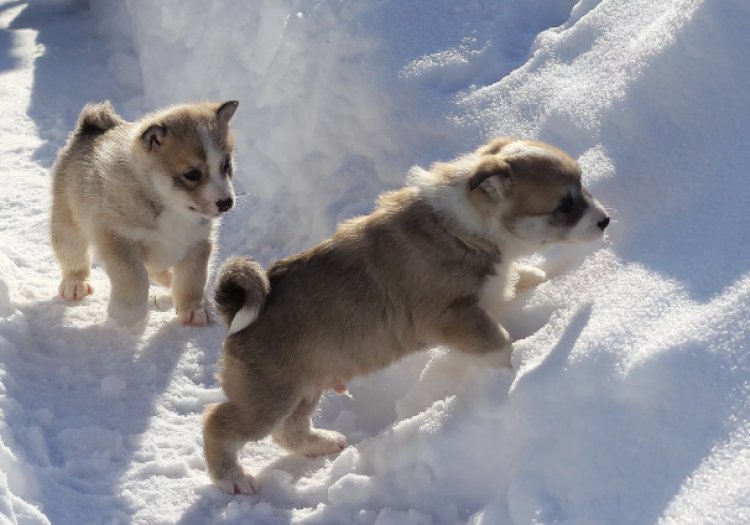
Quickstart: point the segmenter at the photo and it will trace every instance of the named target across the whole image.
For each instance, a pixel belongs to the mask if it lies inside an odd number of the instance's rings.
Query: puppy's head
[[[152,181],[167,205],[192,212],[206,218],[216,218],[234,205],[234,193],[232,184],[233,164],[232,156],[233,138],[228,125],[238,105],[238,101],[230,101],[222,104],[207,103],[176,106],[145,120],[138,132],[138,138],[135,145],[140,158],[145,160]]]
[[[581,170],[577,162],[560,149],[541,142],[518,140],[504,137],[495,140],[477,150],[475,164],[467,179],[466,190],[473,205],[486,217],[498,217],[508,232],[532,244],[539,245],[562,241],[578,242],[595,240],[600,237],[610,221],[608,214],[598,201],[581,184]]]
[[[411,184],[420,187],[422,193],[443,216],[457,224],[466,232],[505,244],[515,238],[534,246],[538,246],[561,241],[590,241],[599,238],[609,223],[609,218],[604,208],[582,187],[581,170],[577,162],[562,151],[545,143],[503,137],[494,140],[474,152],[449,163],[434,163],[429,171],[414,167],[409,175]]]

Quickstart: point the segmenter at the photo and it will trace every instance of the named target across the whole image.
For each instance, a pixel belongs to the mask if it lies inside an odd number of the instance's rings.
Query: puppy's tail
[[[76,132],[80,134],[97,135],[101,134],[125,122],[116,112],[109,101],[98,103],[91,103],[86,105],[81,112],[79,116]]]
[[[229,328],[229,336],[245,328],[255,321],[259,315],[270,291],[270,284],[265,271],[258,263],[247,257],[236,256],[227,260],[220,269],[217,278],[215,288],[214,301],[218,311]]]

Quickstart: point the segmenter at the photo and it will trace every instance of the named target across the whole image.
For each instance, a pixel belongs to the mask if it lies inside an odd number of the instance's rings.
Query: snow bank
[[[249,195],[226,221],[224,240],[227,251],[251,251],[264,262],[311,245],[329,235],[340,220],[369,211],[376,195],[386,188],[402,185],[406,171],[414,163],[426,163],[464,150],[475,145],[444,118],[452,92],[473,84],[492,81],[524,59],[534,34],[566,20],[572,1],[558,2],[552,10],[542,1],[461,3],[445,0],[431,3],[428,14],[423,8],[398,2],[306,2],[291,0],[266,0],[247,4],[225,1],[207,5],[169,0],[145,8],[140,1],[126,1],[131,19],[119,16],[123,3],[113,2],[105,26],[118,36],[132,32],[139,55],[145,98],[148,108],[193,99],[240,99],[240,110],[232,124],[238,136],[238,187]]]
[[[315,423],[345,433],[353,445],[337,457],[311,460],[286,456],[268,441],[246,446],[241,459],[259,477],[263,491],[254,497],[230,497],[209,486],[201,451],[200,414],[204,405],[222,398],[213,376],[223,328],[187,332],[155,308],[143,337],[126,336],[103,323],[109,283],[99,268],[93,273],[96,294],[74,309],[47,299],[57,287],[41,218],[43,174],[31,161],[35,144],[0,144],[7,159],[24,156],[13,172],[13,195],[1,194],[5,258],[0,257],[0,415],[0,512],[19,522],[256,523],[363,524],[428,523],[748,523],[750,494],[750,357],[750,244],[743,222],[750,194],[744,175],[750,160],[743,133],[750,114],[749,7],[743,0],[587,0],[550,3],[540,0],[432,2],[429,9],[400,2],[279,1],[190,3],[96,1],[93,11],[111,75],[102,92],[133,95],[124,113],[189,99],[241,99],[236,121],[239,190],[249,193],[222,226],[222,253],[249,253],[266,261],[309,245],[330,233],[339,219],[369,210],[378,191],[402,184],[408,166],[451,157],[498,133],[532,136],[555,143],[580,158],[590,190],[614,211],[607,243],[555,249],[536,259],[554,278],[509,306],[504,322],[514,337],[514,372],[493,369],[438,348],[350,384],[351,396],[326,396]],[[72,113],[86,101],[62,75],[55,98]],[[34,123],[53,122],[49,108]],[[69,73],[50,68],[45,79]],[[63,131],[43,135],[61,143]]]

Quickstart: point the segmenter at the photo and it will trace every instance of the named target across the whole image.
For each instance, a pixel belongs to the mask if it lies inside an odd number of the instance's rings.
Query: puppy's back
[[[290,366],[303,366],[307,375],[321,375],[338,368],[342,377],[352,376],[381,367],[427,343],[433,319],[455,299],[475,293],[479,283],[493,268],[491,255],[468,255],[466,246],[448,233],[432,209],[424,203],[412,187],[383,196],[375,213],[343,223],[334,237],[307,251],[275,263],[269,270],[270,291],[263,312],[257,321],[248,327],[227,349],[244,354],[243,359],[254,361],[257,357],[248,355],[258,351]]]

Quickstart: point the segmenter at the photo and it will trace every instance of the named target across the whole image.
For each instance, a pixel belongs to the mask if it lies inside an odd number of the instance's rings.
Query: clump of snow
[[[0,13],[7,59],[0,59],[0,157],[8,175],[0,204],[0,514],[11,523],[470,523],[747,523],[749,518],[750,322],[750,244],[742,224],[750,199],[745,172],[750,160],[742,132],[750,114],[749,8],[743,0],[632,0],[431,2],[430,7],[401,2],[278,1],[193,3],[168,0],[151,5],[103,0],[87,10],[78,2],[8,3]],[[205,405],[223,399],[214,375],[225,326],[188,331],[157,305],[142,336],[123,333],[105,323],[109,281],[98,266],[91,275],[97,293],[74,307],[54,299],[58,274],[47,243],[48,168],[84,102],[110,97],[127,118],[168,103],[196,99],[238,99],[236,185],[245,194],[221,227],[221,256],[238,251],[269,261],[314,243],[331,233],[340,219],[369,210],[378,192],[402,184],[409,165],[453,157],[495,134],[519,134],[552,142],[579,158],[588,188],[612,210],[614,221],[604,244],[556,248],[534,259],[553,278],[511,305],[502,320],[514,338],[513,373],[437,348],[349,384],[350,396],[326,395],[315,418],[316,425],[344,432],[352,445],[336,457],[309,459],[286,455],[268,440],[243,448],[242,462],[262,483],[260,495],[231,497],[210,486],[202,459],[201,414]]]

